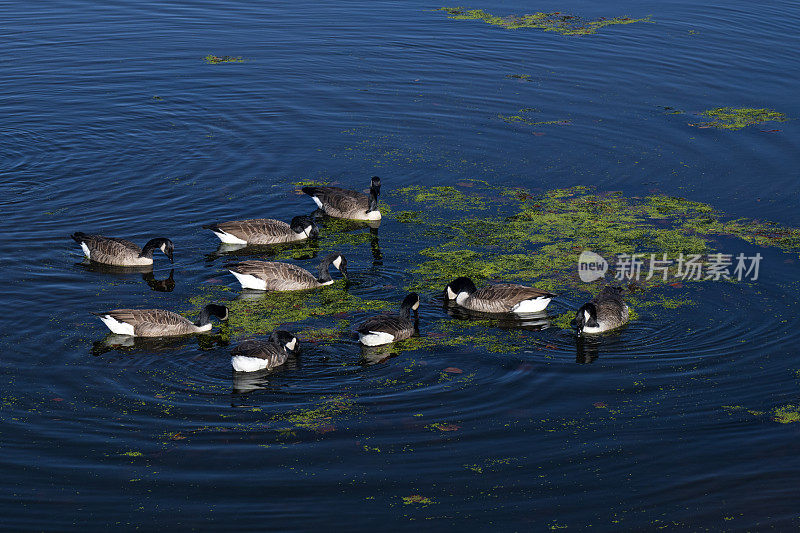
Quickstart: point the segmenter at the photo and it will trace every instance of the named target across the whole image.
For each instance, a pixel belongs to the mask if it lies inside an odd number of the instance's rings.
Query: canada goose
[[[377,198],[380,193],[381,181],[379,177],[373,176],[371,180],[370,193],[369,197],[362,193],[337,187],[326,186],[322,187],[309,186],[301,188],[303,192],[311,197],[320,209],[330,216],[339,218],[359,220],[376,221],[381,219],[381,214],[378,208]]]
[[[367,346],[377,346],[412,337],[417,330],[418,318],[418,311],[420,300],[417,293],[409,293],[402,302],[399,315],[379,315],[368,319],[361,323],[357,328],[360,342]],[[411,310],[414,310],[414,320],[411,320]]]
[[[488,285],[478,290],[472,281],[466,277],[459,277],[447,285],[445,291],[445,299],[454,301],[466,309],[486,313],[532,313],[544,310],[555,295],[546,291],[526,286],[515,284],[500,284]]]
[[[170,311],[159,309],[120,309],[98,313],[94,313],[114,334],[142,337],[170,336],[191,334],[209,331],[212,327],[210,320],[211,315],[225,321],[228,317],[228,309],[224,305],[208,304],[201,312],[197,322],[193,323],[181,315]]]
[[[297,216],[292,219],[290,224],[275,219],[251,219],[210,224],[201,227],[208,229],[215,233],[222,242],[228,244],[249,244],[262,245],[284,243],[304,240],[318,235],[318,229],[312,217],[308,216]]]
[[[80,245],[85,255],[90,261],[117,266],[148,266],[153,264],[153,251],[159,249],[173,262],[173,253],[174,247],[171,240],[164,238],[154,238],[147,242],[143,249],[137,245],[127,240],[96,235],[87,235],[81,232],[77,232],[70,236]]]
[[[251,372],[266,369],[272,369],[285,363],[289,355],[297,353],[299,349],[297,338],[289,332],[281,330],[276,330],[270,336],[268,341],[249,339],[244,341],[231,351],[231,364],[236,372]]]
[[[579,337],[582,333],[593,334],[605,332],[621,326],[629,320],[629,309],[620,296],[623,291],[622,287],[611,287],[607,286],[592,300],[579,308],[573,321]]]
[[[244,289],[249,289],[279,291],[286,291],[316,288],[334,283],[329,271],[329,266],[333,265],[341,272],[343,277],[347,277],[346,260],[342,254],[334,253],[327,256],[319,265],[319,276],[317,277],[305,269],[289,263],[250,260],[227,265],[228,270],[235,276]]]

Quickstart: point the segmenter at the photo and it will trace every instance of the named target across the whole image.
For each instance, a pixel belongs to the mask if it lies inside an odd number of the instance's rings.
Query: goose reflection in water
[[[142,278],[152,290],[160,292],[171,292],[175,289],[174,269],[171,269],[168,277],[162,280],[156,279],[154,273],[150,272],[142,274]]]
[[[577,337],[576,348],[576,363],[581,364],[592,364],[599,356],[599,348],[601,343],[599,339],[583,337]]]
[[[201,350],[206,351],[228,345],[228,336],[224,332],[212,335],[206,334],[201,334],[172,337],[136,337],[128,335],[112,334],[106,336],[103,340],[94,342],[91,351],[92,355],[99,356],[112,351],[125,353],[144,352],[173,352],[183,348],[187,348],[196,343]]]
[[[533,313],[518,313],[494,314],[486,313],[470,310],[455,304],[451,301],[443,299],[443,307],[446,313],[452,318],[465,321],[474,320],[491,320],[495,322],[497,327],[501,329],[523,329],[533,331],[538,331],[546,329],[552,326],[552,321],[551,317],[546,310]]]
[[[402,349],[404,341],[398,341],[397,343],[393,343],[370,346],[360,343],[360,356],[359,363],[363,366],[368,366],[385,363],[391,358],[399,355]],[[412,338],[405,342],[412,342],[411,339],[420,336],[419,323],[419,319],[417,315],[414,320],[414,332]]]
[[[278,378],[286,372],[297,371],[302,368],[301,359],[298,355],[293,355],[288,358],[285,363],[277,367],[270,369],[266,369],[250,372],[242,372],[232,371],[232,393],[231,403],[232,407],[251,407],[254,405],[246,405],[244,396],[252,392],[259,390],[266,390],[277,391],[283,386]]]
[[[86,260],[75,265],[87,271],[101,274],[114,276],[120,278],[125,278],[134,274],[140,274],[142,278],[152,290],[160,292],[171,292],[175,289],[174,269],[171,269],[168,277],[164,279],[156,279],[156,271],[154,271],[152,265],[136,266],[116,266],[93,262]]]
[[[261,256],[264,258],[272,257],[284,251],[291,251],[292,259],[298,260],[311,259],[315,258],[319,253],[318,239],[314,238],[308,240],[289,243],[284,243],[268,245],[252,244],[232,244],[222,243],[218,246],[217,250],[206,255],[205,259],[206,263],[212,263],[222,257],[232,258],[241,257],[251,258],[254,256]]]

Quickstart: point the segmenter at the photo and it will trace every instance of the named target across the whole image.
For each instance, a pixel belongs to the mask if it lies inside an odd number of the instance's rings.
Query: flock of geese
[[[555,294],[532,287],[516,284],[491,284],[478,289],[468,277],[459,277],[445,286],[444,298],[466,310],[495,315],[540,313],[545,309]],[[337,269],[346,280],[348,263],[342,254],[333,253],[322,259],[317,275],[290,263],[248,260],[226,266],[243,288],[265,291],[289,291],[314,289],[334,283],[329,267]],[[158,337],[194,334],[212,330],[211,319],[227,320],[229,311],[224,305],[208,304],[194,323],[177,313],[161,309],[118,309],[94,314],[115,334],[137,337]],[[202,227],[213,231],[224,244],[264,245],[294,242],[316,237],[318,229],[313,216],[296,216],[288,223],[271,219],[251,219],[210,224]],[[128,240],[76,232],[72,235],[89,261],[121,267],[153,266],[153,252],[159,250],[173,262],[173,242],[166,238],[153,238],[141,248]],[[377,200],[381,186],[380,177],[371,177],[369,196],[357,191],[328,186],[303,187],[302,192],[310,196],[320,210],[331,217],[361,221],[377,221],[382,219]],[[231,350],[231,363],[236,372],[250,372],[278,367],[299,350],[298,338],[287,331],[277,329],[265,340],[247,339]],[[366,346],[379,346],[412,337],[418,329],[419,294],[411,292],[402,301],[399,313],[378,315],[367,319],[356,328],[361,343]],[[629,311],[621,296],[621,287],[604,287],[594,299],[579,308],[573,321],[578,335],[604,333],[628,322]]]

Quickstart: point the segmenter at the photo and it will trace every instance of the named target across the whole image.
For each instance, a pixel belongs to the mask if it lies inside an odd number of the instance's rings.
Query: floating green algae
[[[410,186],[396,190],[396,192],[407,200],[419,203],[423,203],[430,207],[450,209],[452,210],[471,209],[485,209],[485,202],[482,197],[475,195],[468,195],[452,186],[434,186],[430,187],[418,186]]]
[[[218,56],[210,54],[204,57],[204,59],[207,64],[213,64],[213,65],[225,63],[243,63],[244,61],[243,57],[223,56]]]
[[[284,426],[283,431],[290,432],[299,429],[324,433],[334,429],[333,423],[355,410],[355,397],[345,394],[340,394],[321,398],[318,404],[312,407],[296,409],[279,415],[275,415],[272,419]]]
[[[570,36],[595,34],[601,28],[613,25],[629,24],[639,22],[650,22],[650,17],[636,19],[625,17],[602,18],[594,20],[587,20],[579,17],[558,12],[539,12],[519,16],[513,15],[502,17],[496,16],[479,9],[465,9],[461,7],[442,7],[437,10],[445,12],[449,18],[459,20],[481,20],[488,24],[510,29],[530,28],[557,33]]]
[[[290,326],[310,319],[333,316],[340,318],[357,311],[378,310],[397,305],[392,302],[364,299],[349,293],[340,286],[344,283],[339,281],[334,284],[317,290],[255,293],[249,293],[236,299],[225,301],[230,313],[228,323],[232,336],[266,335],[278,326]],[[213,287],[190,299],[190,303],[195,310],[202,309],[208,302],[225,300],[224,296],[232,292],[228,287]]]
[[[712,128],[734,130],[742,129],[748,126],[760,124],[767,122],[784,122],[789,120],[785,114],[773,110],[762,108],[743,108],[721,107],[703,111],[700,115],[712,119],[712,121],[689,124],[701,128]]]
[[[402,497],[403,503],[405,505],[417,504],[425,506],[435,503],[431,498],[423,496],[418,494]]]
[[[530,82],[531,80],[532,82],[531,75],[527,74],[512,74],[510,75],[506,75],[505,77],[509,79],[517,79]]]
[[[562,119],[558,120],[536,120],[532,118],[531,113],[539,112],[537,109],[527,108],[523,108],[518,111],[519,114],[513,115],[507,115],[497,114],[498,118],[509,124],[520,123],[531,126],[550,125],[566,125],[571,124],[569,120]]]
[[[775,408],[772,412],[772,420],[779,423],[785,424],[797,422],[800,422],[800,405],[791,405],[791,404]]]
[[[469,276],[479,280],[503,280],[517,282],[536,282],[537,287],[555,291],[567,288],[586,290],[587,286],[576,277],[577,258],[583,250],[592,250],[612,261],[616,255],[639,253],[646,259],[664,256],[675,260],[680,254],[709,254],[714,252],[713,239],[720,235],[732,235],[761,246],[773,246],[789,251],[800,251],[800,230],[749,219],[725,220],[723,215],[709,205],[681,198],[659,195],[627,198],[617,193],[600,193],[582,186],[533,194],[522,188],[501,190],[482,184],[469,197],[451,190],[447,195],[420,194],[415,190],[399,190],[399,194],[427,215],[421,223],[410,227],[410,231],[421,231],[431,245],[418,252],[422,260],[410,268],[414,278],[407,289],[427,293],[440,292],[446,283],[459,276]],[[648,269],[645,265],[642,270],[642,285],[656,285],[664,281],[657,275],[647,280]],[[454,219],[438,214],[443,208],[460,211],[461,216]]]

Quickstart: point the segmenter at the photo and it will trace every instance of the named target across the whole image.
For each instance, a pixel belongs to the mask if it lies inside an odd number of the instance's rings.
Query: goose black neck
[[[207,306],[202,309],[197,321],[195,324],[196,326],[201,327],[206,325],[210,323],[210,317],[211,315],[210,310]]]
[[[369,208],[367,212],[378,211],[378,204],[377,200],[378,194],[378,189],[375,187],[371,187],[370,191],[369,204]]]
[[[225,306],[214,304],[207,304],[201,311],[198,319],[195,325],[199,327],[202,327],[210,323],[211,316],[215,316],[220,320],[226,320],[228,317],[228,310]]]
[[[158,248],[162,243],[157,239],[152,239],[146,243],[143,248],[139,256],[145,258],[152,259],[154,250]]]
[[[399,316],[406,319],[410,319],[412,310],[414,311],[414,316],[418,318],[418,311],[412,309],[414,304],[403,304],[400,309]]]
[[[320,283],[324,283],[328,282],[332,280],[329,270],[332,261],[329,259],[325,259],[319,266],[319,273],[318,280]]]

